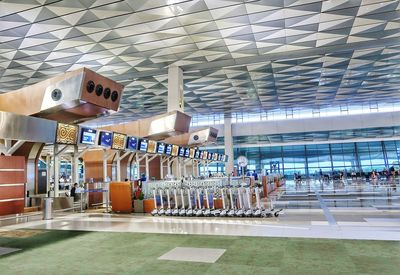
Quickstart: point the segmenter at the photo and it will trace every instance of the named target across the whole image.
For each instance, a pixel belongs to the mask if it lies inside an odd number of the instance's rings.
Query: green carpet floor
[[[48,231],[41,234],[25,237],[0,237],[0,247],[22,248],[21,252],[0,256],[0,274],[161,274],[294,274],[400,274],[400,242],[380,241],[367,241],[285,238],[239,237],[217,236],[184,235],[141,234],[137,233],[116,233],[61,231]],[[214,264],[156,260],[158,257],[177,246],[184,247],[226,248],[225,254]]]

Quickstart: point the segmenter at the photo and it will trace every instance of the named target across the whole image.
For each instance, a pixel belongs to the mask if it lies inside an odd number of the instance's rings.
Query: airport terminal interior
[[[4,0],[0,0],[0,274],[400,274],[400,0]]]

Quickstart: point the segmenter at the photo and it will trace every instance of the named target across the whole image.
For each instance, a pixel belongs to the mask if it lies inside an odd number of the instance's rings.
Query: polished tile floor
[[[0,230],[31,229],[46,229],[92,231],[115,232],[158,233],[181,234],[217,235],[238,236],[260,236],[283,237],[323,238],[344,239],[389,240],[400,240],[400,211],[394,210],[375,210],[363,211],[341,210],[331,210],[336,219],[336,224],[332,225],[326,219],[322,210],[314,209],[288,209],[285,215],[275,218],[264,219],[246,218],[192,218],[170,217],[154,217],[146,215],[134,215],[91,213],[81,213],[59,216],[52,220],[45,221],[39,220],[0,227]]]
[[[352,208],[356,207],[361,208],[390,209],[395,209],[400,210],[400,183],[398,179],[394,180],[366,181],[367,180],[348,180],[323,182],[318,180],[306,180],[301,182],[287,181],[284,187],[282,187],[272,199],[276,207],[291,208],[321,208],[321,202],[328,207],[337,208]]]
[[[285,214],[275,218],[209,218],[155,217],[144,215],[103,214],[102,210],[70,214],[58,214],[53,220],[43,221],[40,216],[32,217],[27,221],[21,218],[17,223],[8,221],[0,224],[0,231],[19,229],[48,229],[94,231],[115,232],[158,233],[212,235],[245,236],[297,237],[310,238],[355,239],[378,240],[400,240],[400,195],[398,185],[388,182],[373,183],[362,181],[328,182],[311,181],[298,184],[288,181],[285,186],[280,189],[269,197],[275,206],[285,208]],[[263,201],[267,206],[271,201]]]
[[[158,258],[158,260],[182,261],[193,262],[214,263],[225,253],[226,249],[205,248],[183,247],[176,247],[169,251]]]

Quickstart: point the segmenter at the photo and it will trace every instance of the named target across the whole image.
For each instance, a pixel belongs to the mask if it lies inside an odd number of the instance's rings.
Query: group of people
[[[256,171],[255,170],[252,172],[249,170],[246,171],[246,176],[253,176],[256,181],[258,180],[258,175]]]
[[[375,180],[385,178],[388,180],[400,175],[400,169],[397,169],[393,166],[392,165],[389,169],[385,169],[380,172],[379,172],[376,170],[374,170],[370,173],[369,178],[373,180]]]
[[[400,169],[397,169],[393,166],[388,169],[384,169],[381,171],[374,170],[368,173],[358,172],[352,170],[351,172],[341,171],[333,171],[333,173],[324,173],[321,169],[315,172],[314,177],[317,180],[323,181],[336,180],[344,180],[345,177],[348,177],[354,180],[358,178],[365,178],[371,180],[385,179],[388,180],[393,179],[398,176],[400,176]],[[300,173],[294,173],[294,181],[301,182],[303,178]]]

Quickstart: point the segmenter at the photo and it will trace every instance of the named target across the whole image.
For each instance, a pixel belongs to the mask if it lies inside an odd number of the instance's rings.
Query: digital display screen
[[[74,125],[67,124],[61,123],[57,123],[56,141],[54,141],[58,144],[63,144],[72,145],[77,144],[78,126]]]
[[[213,155],[213,159],[214,161],[218,161],[218,158],[219,154],[215,153]]]
[[[174,156],[178,156],[179,146],[175,145],[172,145],[172,150],[171,155]]]
[[[206,159],[210,160],[213,160],[213,155],[214,153],[209,152],[208,154],[208,158]]]
[[[140,139],[139,146],[139,150],[143,152],[147,152],[148,144],[148,140],[146,139]]]
[[[97,131],[95,129],[85,128],[81,128],[81,134],[80,143],[90,145],[95,145],[96,139],[96,135]]]
[[[218,161],[222,161],[223,155],[219,154],[218,157]]]
[[[229,158],[227,155],[224,155],[224,162],[227,162]]]
[[[185,152],[185,148],[184,147],[180,147],[179,150],[179,155],[180,157],[184,157]]]
[[[124,150],[125,148],[126,136],[125,134],[117,133],[114,132],[113,134],[112,149],[120,150]]]
[[[195,159],[199,159],[200,157],[200,150],[195,150],[195,156],[194,157]]]
[[[153,140],[149,140],[148,142],[148,146],[147,151],[149,153],[156,153],[157,146],[157,142]]]
[[[188,148],[186,148],[185,151],[185,155],[184,156],[185,158],[189,158],[190,153],[190,149]]]
[[[190,151],[189,156],[190,158],[194,158],[195,156],[195,149],[191,148]]]
[[[205,151],[203,153],[203,158],[201,159],[206,160],[207,160],[208,154],[208,153],[209,152]]]
[[[133,151],[137,150],[138,143],[138,139],[135,137],[129,136],[127,142],[127,146],[126,146],[128,150],[132,150]]]
[[[171,155],[172,151],[172,145],[171,144],[167,144],[165,150],[165,154],[167,155]]]
[[[99,145],[102,146],[107,147],[111,147],[112,143],[112,133],[108,132],[105,132],[101,131],[99,137]]]
[[[157,153],[160,154],[164,154],[165,152],[166,147],[165,149],[165,143],[159,142],[157,145]]]
[[[199,159],[203,159],[204,153],[204,151],[200,151],[199,149],[200,154],[199,155]]]

